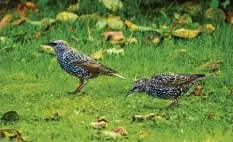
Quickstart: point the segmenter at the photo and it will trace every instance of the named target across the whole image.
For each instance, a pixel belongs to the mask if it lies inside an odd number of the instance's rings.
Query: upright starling
[[[154,97],[158,97],[164,99],[170,99],[174,100],[172,104],[170,106],[179,104],[178,103],[178,99],[183,95],[181,94],[187,93],[187,92],[192,85],[201,80],[208,78],[209,76],[213,76],[213,74],[206,75],[204,74],[183,74],[165,73],[161,73],[163,74],[158,74],[154,75],[150,78],[146,79],[141,79],[136,81],[134,85],[133,89],[130,90],[127,95],[129,95],[134,92],[145,92],[149,95],[153,96]]]
[[[79,78],[80,79],[80,83],[76,90],[72,92],[68,92],[68,93],[73,94],[80,92],[83,87],[87,84],[88,80],[89,79],[94,78],[98,76],[104,74],[102,75],[116,76],[122,78],[124,78],[118,74],[119,73],[109,68],[93,59],[82,53],[68,46],[68,45],[65,41],[59,40],[58,40],[44,44],[53,47],[56,53],[57,58],[58,62],[63,70],[64,70],[68,73]]]

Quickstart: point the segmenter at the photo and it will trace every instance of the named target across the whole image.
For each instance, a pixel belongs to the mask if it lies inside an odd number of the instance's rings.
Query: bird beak
[[[131,95],[134,91],[134,89],[132,89],[127,93],[126,97],[127,96]]]
[[[56,43],[52,42],[51,42],[49,42],[42,45],[53,46],[51,47],[56,46]]]

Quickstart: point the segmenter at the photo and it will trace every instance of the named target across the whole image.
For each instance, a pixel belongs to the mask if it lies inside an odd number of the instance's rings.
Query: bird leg
[[[73,95],[81,91],[82,88],[86,85],[88,81],[85,79],[80,79],[80,81],[79,85],[76,89],[76,90],[72,92],[68,92],[69,94],[73,94]]]
[[[169,108],[175,106],[179,105],[178,104],[178,99],[174,99],[174,101],[167,107]]]

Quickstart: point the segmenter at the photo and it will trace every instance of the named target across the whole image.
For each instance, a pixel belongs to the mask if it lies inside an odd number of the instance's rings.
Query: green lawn
[[[233,52],[232,41],[233,37],[232,26],[224,23],[213,23],[216,27],[215,33],[211,34],[204,33],[196,38],[187,40],[183,39],[172,38],[164,41],[158,46],[151,44],[143,44],[142,41],[144,37],[148,36],[148,33],[136,32],[132,33],[138,40],[138,44],[126,44],[124,55],[104,55],[104,59],[98,60],[102,63],[113,69],[117,70],[126,78],[125,80],[115,77],[102,76],[95,79],[91,79],[82,92],[74,96],[65,93],[69,91],[73,91],[79,82],[78,78],[69,75],[62,70],[57,63],[55,56],[50,54],[41,52],[41,44],[58,39],[66,40],[71,45],[85,54],[89,55],[102,48],[106,49],[115,47],[120,48],[106,42],[100,41],[99,38],[103,31],[95,30],[94,26],[90,26],[92,35],[97,41],[92,41],[86,40],[88,36],[87,27],[83,26],[77,22],[72,24],[62,23],[57,24],[44,35],[32,40],[27,39],[41,28],[25,23],[14,28],[10,27],[0,31],[0,35],[14,39],[17,34],[26,32],[26,38],[19,42],[2,44],[1,48],[7,46],[8,49],[0,51],[0,116],[6,112],[12,110],[18,111],[20,117],[19,121],[15,123],[0,123],[0,129],[13,128],[18,129],[23,126],[22,133],[26,140],[30,140],[38,142],[51,141],[105,141],[106,137],[98,135],[94,129],[90,125],[91,122],[95,122],[97,117],[101,116],[105,117],[108,121],[109,126],[106,130],[112,130],[119,126],[123,126],[128,132],[127,138],[123,138],[120,140],[129,141],[187,141],[232,141],[233,137],[232,131],[233,123],[233,107],[232,96],[229,89],[233,87],[233,74],[232,70],[233,66]],[[134,95],[125,98],[126,94],[133,84],[135,76],[138,78],[149,77],[157,73],[167,72],[184,73],[212,73],[198,69],[199,64],[209,61],[212,62],[219,61],[223,62],[220,75],[199,83],[199,85],[204,85],[204,91],[209,94],[203,97],[186,95],[181,98],[179,106],[169,109],[165,108],[173,101],[159,99],[155,99],[145,94],[134,93]],[[166,118],[157,119],[140,122],[132,122],[131,117],[136,114],[150,114],[148,113],[164,114]],[[60,121],[45,121],[44,118],[50,117],[57,112],[61,117]],[[37,20],[44,17],[54,17],[55,13],[49,13],[45,9]],[[138,19],[139,23],[146,25],[151,23],[160,21],[145,21]],[[69,32],[67,29],[73,26],[77,26],[75,32]],[[123,31],[126,37],[130,37],[131,33],[127,29]],[[138,135],[151,131],[151,134],[142,138]],[[176,51],[185,48],[188,52],[182,53]],[[79,41],[72,39],[71,36],[77,37]],[[33,19],[33,15],[28,17]]]

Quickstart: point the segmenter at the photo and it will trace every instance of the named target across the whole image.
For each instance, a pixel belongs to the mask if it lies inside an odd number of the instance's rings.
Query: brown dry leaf
[[[103,58],[103,54],[104,50],[102,49],[101,49],[96,52],[90,55],[92,56],[89,57],[99,60],[97,59],[102,59]]]
[[[108,131],[105,130],[103,131],[98,132],[98,133],[111,138],[115,139],[119,138],[123,138],[121,134],[117,133],[118,132]]]
[[[0,22],[0,29],[4,28],[5,27],[9,24],[12,19],[12,16],[10,14],[6,14],[2,19]]]
[[[106,117],[97,117],[97,122],[102,122],[100,121],[109,122],[104,118]]]
[[[140,115],[133,115],[132,117],[132,121],[139,121],[148,120],[152,120],[155,116],[155,114],[151,113],[152,114]]]
[[[22,18],[17,20],[16,20],[11,23],[12,25],[13,26],[17,26],[22,24],[22,23],[26,20]]]
[[[128,133],[125,128],[124,128],[120,126],[118,127],[113,131],[120,134],[123,136],[129,135],[128,134]]]
[[[21,18],[22,17],[26,17],[27,15],[28,10],[32,10],[36,12],[38,12],[39,11],[34,3],[27,1],[24,3],[22,3],[17,6],[17,11]]]
[[[146,137],[150,136],[151,135],[151,131],[146,131],[148,132],[141,132],[139,133],[139,137],[143,138]]]
[[[101,128],[107,128],[108,127],[108,123],[104,121],[99,121],[101,122],[92,122],[89,124],[93,127],[92,128],[96,129]]]
[[[16,139],[16,141],[26,142],[26,141],[22,135],[22,134],[23,133],[19,132],[23,130],[8,129],[1,129],[0,132],[0,139],[3,138]]]
[[[198,68],[200,70],[206,71],[210,71],[214,72],[219,71],[221,66],[222,66],[223,62],[219,61],[215,61],[217,62],[205,62],[199,65]]]
[[[189,94],[192,96],[205,96],[205,93],[203,92],[204,86],[196,86],[194,90],[195,91],[193,91]]]
[[[125,38],[122,32],[123,31],[111,31],[109,32],[105,32],[101,35],[101,39],[105,38],[103,39],[107,40],[111,40],[112,43],[117,43],[117,42],[125,40]]]
[[[210,8],[206,10],[205,13],[205,17],[209,19],[218,20],[224,20],[226,17],[225,13],[223,12],[224,11],[218,8]]]
[[[228,22],[228,23],[233,24],[233,11],[228,11],[227,13],[227,17],[226,18]]]
[[[57,112],[55,113],[54,113],[52,117],[48,117],[43,120],[47,121],[58,121],[62,118],[61,117]]]
[[[194,38],[202,31],[200,29],[194,30],[192,30],[181,28],[173,31],[172,32],[171,34],[173,35],[173,36],[185,38]]]

